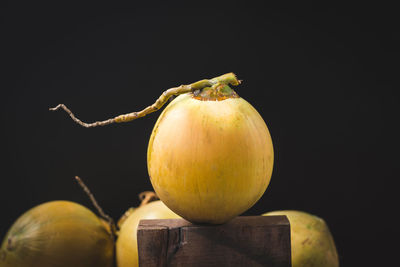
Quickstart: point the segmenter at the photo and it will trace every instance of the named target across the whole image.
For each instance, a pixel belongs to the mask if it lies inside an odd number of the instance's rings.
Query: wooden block
[[[139,260],[139,266],[149,267],[184,266],[182,267],[241,266],[251,267],[256,266],[279,267],[291,267],[290,225],[286,216],[245,216],[238,217],[223,225],[201,225],[193,224],[182,219],[172,219],[140,220],[137,233]]]

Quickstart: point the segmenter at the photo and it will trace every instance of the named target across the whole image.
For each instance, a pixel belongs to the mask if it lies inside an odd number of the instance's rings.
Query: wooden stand
[[[207,267],[216,266],[220,267],[231,266],[242,266],[251,267],[256,266],[279,267],[291,267],[291,255],[290,226],[286,216],[246,216],[238,217],[223,225],[201,225],[193,224],[181,219],[141,220],[138,229],[137,233],[139,260],[139,266],[148,267],[174,266]]]

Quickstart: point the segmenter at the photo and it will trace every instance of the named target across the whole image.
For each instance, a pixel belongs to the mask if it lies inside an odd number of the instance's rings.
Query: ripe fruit
[[[292,257],[292,267],[339,267],[339,261],[337,252],[333,238],[324,220],[315,216],[304,212],[291,210],[287,210],[285,211],[276,211],[263,214],[264,216],[275,215],[286,215],[290,221],[291,233]]]
[[[264,121],[257,111],[247,102],[241,98],[226,84],[221,81],[210,87],[207,87],[198,92],[182,94],[172,101],[164,110],[158,119],[151,136],[148,148],[148,170],[154,190],[162,201],[172,210],[184,218],[192,222],[199,223],[221,224],[244,212],[256,203],[265,191],[270,181],[273,167],[273,150],[272,141],[267,127]]]
[[[116,253],[117,267],[131,267],[138,266],[137,234],[136,234],[138,226],[140,220],[145,219],[166,219],[181,218],[165,206],[162,202],[158,200],[139,207],[135,209],[133,209],[126,219],[125,218],[121,226],[116,244]]]
[[[37,206],[24,213],[13,225],[5,237],[0,250],[0,267],[25,267],[29,266],[52,267],[85,267],[89,266],[104,267],[111,267],[113,263],[113,250],[114,246],[112,238],[101,220],[92,212],[88,209],[78,204],[67,201],[52,201]]]

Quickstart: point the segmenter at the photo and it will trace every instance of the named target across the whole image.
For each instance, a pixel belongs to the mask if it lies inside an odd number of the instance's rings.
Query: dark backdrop
[[[97,10],[59,6],[5,8],[1,10],[2,75],[1,102],[1,138],[0,239],[19,214],[32,207],[49,200],[64,199],[75,201],[92,208],[91,204],[72,178],[77,174],[85,180],[105,210],[116,219],[129,207],[138,205],[137,193],[151,189],[146,166],[146,151],[149,137],[159,112],[131,123],[100,128],[85,129],[72,122],[64,112],[49,112],[47,108],[64,102],[84,121],[102,120],[122,113],[139,110],[152,103],[164,89],[233,71],[244,82],[236,91],[256,108],[266,121],[273,139],[276,159],[271,184],[259,202],[245,214],[252,215],[279,209],[298,209],[318,215],[326,220],[335,238],[342,266],[384,266],[391,261],[397,249],[390,243],[400,231],[393,217],[398,209],[395,183],[399,176],[398,157],[398,86],[394,85],[398,77],[399,28],[395,6],[368,6],[364,2],[363,6],[289,6],[285,8],[270,6],[245,6],[184,8],[168,5]]]

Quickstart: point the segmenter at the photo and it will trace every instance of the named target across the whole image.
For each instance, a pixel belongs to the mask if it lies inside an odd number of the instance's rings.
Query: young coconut
[[[150,201],[157,199],[154,192],[143,192],[138,197],[143,200],[138,208],[132,208],[128,210],[118,223],[120,229],[116,245],[116,255],[117,267],[134,267],[139,266],[138,259],[137,236],[137,230],[140,219],[166,219],[181,218],[172,211],[159,200],[151,202]]]
[[[90,266],[103,267],[112,267],[114,259],[114,239],[106,224],[91,211],[85,207],[76,203],[68,201],[52,201],[37,206],[29,210],[16,220],[6,235],[2,243],[0,250],[0,267],[25,267],[29,266],[52,267],[86,267]]]
[[[52,267],[85,267],[89,266],[104,267],[111,267],[113,264],[113,239],[101,220],[92,212],[88,209],[76,203],[68,201],[53,201],[42,204],[31,209],[22,215],[13,225],[5,237],[0,249],[0,267],[25,267],[29,266]]]
[[[285,210],[283,211],[274,211],[263,214],[263,216],[278,215],[286,215],[290,221],[291,233],[292,261],[292,267],[339,267],[339,261],[337,252],[333,238],[325,221],[318,217],[304,212],[291,210]]]
[[[153,187],[160,199],[173,211],[189,221],[198,223],[221,224],[244,212],[255,204],[265,191],[269,183],[272,174],[274,154],[271,137],[265,122],[257,111],[247,102],[236,94],[229,85],[236,86],[241,83],[232,72],[212,79],[208,79],[170,89],[164,92],[154,104],[139,112],[134,112],[103,121],[91,123],[85,123],[76,118],[73,114],[65,105],[61,104],[50,110],[64,109],[74,121],[85,127],[105,126],[112,123],[127,122],[146,115],[157,110],[173,95],[178,95],[160,115],[151,135],[147,155],[148,170]]]

